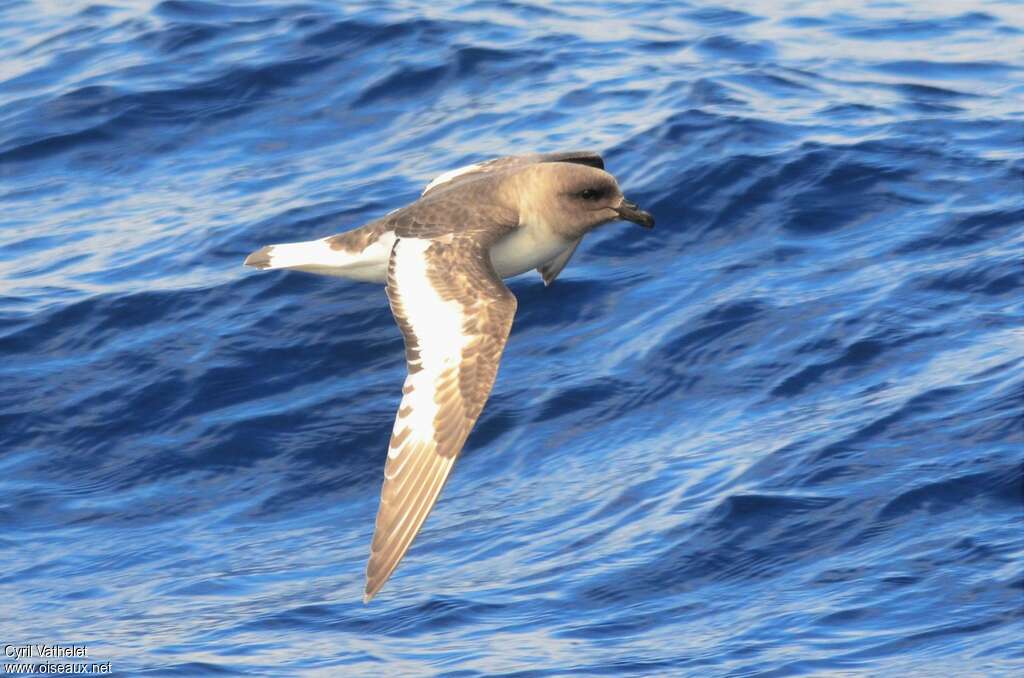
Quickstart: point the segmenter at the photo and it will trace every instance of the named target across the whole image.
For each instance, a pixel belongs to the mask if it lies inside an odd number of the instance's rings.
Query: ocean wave
[[[1021,464],[1022,186],[1020,29],[1007,6],[967,12],[911,7],[672,6],[649,2],[557,5],[447,0],[417,9],[402,5],[167,0],[153,4],[48,8],[20,2],[0,7],[0,201],[0,482],[7,611],[0,632],[14,642],[84,641],[120,674],[311,673],[675,675],[932,674],[963,668],[1008,676],[1019,661]],[[593,232],[550,288],[533,272],[508,282],[520,305],[495,389],[436,510],[389,587],[367,608],[359,600],[386,450],[404,375],[402,340],[380,287],[290,272],[255,272],[240,266],[246,254],[267,243],[319,238],[363,224],[415,198],[436,173],[498,154],[587,147],[599,150],[629,196],[658,217],[653,232],[618,223]]]

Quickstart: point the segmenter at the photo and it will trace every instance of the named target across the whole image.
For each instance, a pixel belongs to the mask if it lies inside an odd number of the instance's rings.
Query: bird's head
[[[568,240],[575,240],[599,225],[620,219],[630,221],[650,230],[654,224],[654,217],[624,197],[615,178],[604,170],[584,165],[562,162],[535,164],[524,171],[517,185],[520,221],[535,220],[545,223]]]

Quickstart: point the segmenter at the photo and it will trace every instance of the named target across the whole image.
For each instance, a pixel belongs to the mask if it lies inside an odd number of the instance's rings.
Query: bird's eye
[[[588,188],[583,190],[579,193],[579,197],[585,200],[596,200],[600,198],[603,194],[599,189]]]

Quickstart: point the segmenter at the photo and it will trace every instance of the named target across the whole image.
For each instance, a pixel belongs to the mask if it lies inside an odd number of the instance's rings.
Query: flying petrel
[[[417,201],[354,230],[314,241],[266,246],[246,257],[245,264],[260,269],[292,269],[384,284],[394,318],[404,337],[408,374],[391,436],[382,493],[366,576],[364,603],[380,590],[404,556],[435,503],[452,468],[491,391],[518,302],[502,280],[536,268],[547,286],[558,276],[585,235],[599,225],[623,218],[650,229],[655,219],[625,197],[599,154],[586,151],[508,156],[449,171],[431,182]]]

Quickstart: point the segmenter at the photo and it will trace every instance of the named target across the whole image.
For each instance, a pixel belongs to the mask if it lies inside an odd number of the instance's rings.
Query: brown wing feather
[[[456,460],[491,391],[516,308],[516,300],[492,268],[486,242],[477,234],[431,239],[399,238],[394,247],[388,269],[387,291],[392,311],[405,339],[408,373],[389,448],[385,477],[366,576],[365,603],[379,591],[401,561],[437,499]]]
[[[443,174],[430,183],[424,190],[422,196],[443,190],[466,181],[475,179],[485,174],[490,174],[541,162],[565,162],[586,165],[604,170],[604,162],[602,156],[596,151],[575,151],[525,154],[501,157],[485,161]]]

